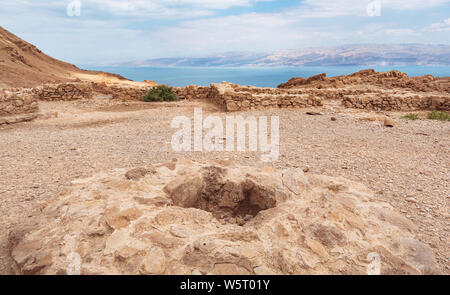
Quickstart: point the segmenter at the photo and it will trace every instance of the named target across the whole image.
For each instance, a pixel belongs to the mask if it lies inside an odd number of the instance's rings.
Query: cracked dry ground
[[[173,117],[179,115],[193,116],[194,107],[202,107],[204,115],[213,114],[224,118],[225,114],[216,110],[214,106],[201,102],[182,102],[170,104],[115,103],[81,102],[60,102],[56,103],[41,103],[41,112],[60,112],[58,117],[10,126],[0,127],[0,274],[10,273],[11,262],[8,257],[7,236],[11,228],[32,226],[40,212],[40,203],[54,197],[74,179],[89,176],[93,173],[119,167],[128,168],[167,161],[175,157],[184,157],[200,161],[211,159],[229,159],[244,165],[263,166],[257,153],[176,153],[172,151],[170,143],[173,132],[169,125]],[[389,114],[399,122],[395,128],[384,128],[381,123],[357,120],[358,116],[375,115],[353,110],[344,109],[335,105],[327,105],[320,116],[307,116],[305,110],[277,110],[240,112],[242,116],[280,115],[281,132],[280,147],[281,156],[278,162],[270,164],[278,168],[293,167],[307,168],[314,173],[345,177],[365,184],[373,190],[377,199],[388,202],[413,221],[418,226],[417,237],[431,246],[444,273],[450,273],[449,253],[449,211],[450,123],[424,120],[410,121],[398,119],[401,114]]]

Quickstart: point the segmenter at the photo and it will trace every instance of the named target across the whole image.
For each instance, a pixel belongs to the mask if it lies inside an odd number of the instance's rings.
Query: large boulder
[[[141,173],[139,178],[127,179],[125,170],[117,170],[77,181],[54,200],[42,206],[42,217],[37,227],[25,234],[23,230],[11,231],[11,257],[15,261],[17,273],[24,274],[356,274],[377,273],[379,269],[384,274],[425,274],[440,273],[430,246],[415,240],[415,225],[386,203],[374,200],[372,193],[362,185],[342,178],[306,174],[300,169],[277,170],[272,168],[240,167],[228,162],[202,164],[185,160],[174,160],[173,162],[154,166],[152,173]]]

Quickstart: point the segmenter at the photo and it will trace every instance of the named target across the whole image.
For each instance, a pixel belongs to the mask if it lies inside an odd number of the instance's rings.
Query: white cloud
[[[82,17],[69,17],[65,15],[65,5],[72,0],[47,1],[41,0],[26,1],[10,0],[1,0],[0,14],[1,24],[26,40],[35,44],[45,52],[58,58],[79,64],[99,64],[162,57],[208,55],[230,51],[245,51],[262,52],[292,48],[339,45],[353,43],[414,43],[418,42],[441,43],[449,29],[449,19],[422,29],[410,21],[406,11],[404,19],[393,19],[388,22],[380,22],[372,18],[349,18],[334,20],[335,16],[365,16],[368,0],[309,0],[299,1],[297,6],[268,13],[243,13],[225,16],[214,15],[222,8],[251,6],[258,1],[244,0],[219,1],[215,0],[155,0],[151,1],[137,0],[81,0],[83,4]],[[450,0],[408,1],[384,0],[383,9],[389,7],[396,10],[419,9],[426,7],[435,7],[450,2]],[[434,21],[428,16],[428,25]],[[169,21],[152,22],[156,19]]]
[[[193,18],[201,16],[206,16],[213,15],[215,11],[235,7],[240,7],[251,6],[258,2],[269,2],[274,0],[80,0],[82,5],[83,10],[92,16],[101,13],[106,13],[114,16],[145,17],[149,17],[161,19],[166,18]],[[2,6],[41,7],[45,7],[49,8],[68,5],[72,0],[49,1],[45,0],[22,1],[12,0],[2,0]]]
[[[399,28],[401,29],[388,29],[384,30],[384,33],[388,35],[393,36],[403,37],[409,35],[413,35],[417,33],[417,32],[411,29],[403,29]]]
[[[300,7],[296,10],[289,14],[297,14],[301,17],[308,17],[312,18],[317,17],[332,17],[350,15],[365,15],[366,11],[367,5],[370,1],[352,0],[305,0]]]
[[[430,25],[429,30],[435,32],[450,31],[450,17],[442,22],[438,23],[434,23]]]
[[[297,42],[304,38],[304,32],[298,28],[293,29],[293,23],[298,20],[287,17],[282,14],[264,14],[250,13],[242,15],[187,21],[181,23],[175,26],[163,29],[155,34],[158,40],[164,40],[169,44],[175,48],[181,48],[185,52],[187,48],[194,51],[201,51],[207,48],[213,51],[220,52],[238,50],[250,50],[254,51],[267,50],[269,47],[292,44],[293,41]]]
[[[373,0],[305,0],[298,8],[290,12],[291,16],[295,14],[300,17],[315,18],[335,17],[344,16],[367,16],[367,9],[370,3],[377,1],[380,2],[382,10],[387,9],[404,11],[405,10],[416,10],[428,8],[438,7],[450,2],[450,0]]]
[[[429,8],[438,7],[450,3],[450,0],[382,0],[383,2],[383,6],[387,8],[390,8],[396,10],[413,10]]]
[[[154,19],[189,19],[214,15],[217,11],[233,7],[248,7],[253,5],[258,2],[269,2],[275,0],[80,0],[82,5],[82,16],[94,18],[102,14],[113,16],[136,18],[140,18],[147,21]],[[34,0],[30,1],[26,0],[1,0],[0,9],[0,14],[2,9],[7,10],[18,9],[16,10],[35,9],[49,9],[64,11],[65,7],[74,0]]]

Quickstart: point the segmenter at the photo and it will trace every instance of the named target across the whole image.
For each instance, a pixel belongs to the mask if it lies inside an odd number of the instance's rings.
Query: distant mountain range
[[[234,52],[211,56],[197,57],[162,58],[116,64],[116,66],[149,67],[175,67],[179,66],[192,67],[210,67],[214,66],[221,67],[260,66],[270,67],[289,66],[392,66],[439,65],[450,66],[450,45],[402,44],[364,44],[362,45],[348,45],[324,48],[314,48],[287,50],[276,51],[271,53],[260,53]]]

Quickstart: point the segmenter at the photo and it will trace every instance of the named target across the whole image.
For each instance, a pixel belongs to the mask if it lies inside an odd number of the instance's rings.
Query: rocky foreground
[[[385,274],[435,274],[440,272],[432,250],[429,246],[417,240],[414,234],[415,225],[387,203],[375,200],[372,193],[362,185],[345,179],[304,173],[302,169],[285,169],[242,167],[226,161],[199,163],[181,159],[175,159],[168,163],[131,170],[116,170],[111,173],[101,173],[87,179],[78,180],[58,197],[42,206],[42,217],[34,230],[24,236],[11,233],[11,256],[15,263],[17,273],[26,274],[366,274],[372,258],[381,258],[381,271]]]
[[[24,245],[26,234],[40,229],[60,211],[45,210],[60,200],[59,194],[67,190],[73,180],[90,177],[102,173],[108,178],[113,168],[128,167],[116,175],[117,179],[133,186],[141,182],[125,180],[124,174],[134,167],[150,167],[150,164],[170,162],[172,158],[188,158],[194,161],[216,166],[217,160],[229,159],[243,168],[250,166],[249,171],[264,169],[259,153],[246,152],[194,153],[190,152],[174,153],[170,143],[174,130],[169,127],[174,116],[193,116],[195,108],[203,108],[204,114],[220,116],[224,120],[227,115],[209,103],[201,101],[149,104],[95,99],[69,102],[41,102],[39,118],[32,122],[0,126],[0,168],[2,175],[0,184],[0,273],[5,274],[25,272],[26,267],[12,269],[16,264],[11,251]],[[388,116],[346,108],[330,100],[319,112],[315,109],[270,110],[239,112],[243,116],[280,116],[280,160],[269,165],[277,170],[300,168],[310,174],[344,177],[367,186],[376,194],[369,198],[374,202],[389,203],[400,214],[413,223],[412,232],[401,229],[402,235],[412,237],[430,246],[442,271],[449,273],[449,198],[449,125],[445,122],[426,120],[426,112],[419,113],[420,120],[413,121],[401,119],[404,113],[388,113]],[[65,225],[60,224],[52,231],[42,233],[41,238],[52,252],[61,242],[53,238],[64,238]],[[44,259],[48,252],[41,249],[44,256],[39,256],[39,251],[32,247],[27,263],[31,265],[34,256]],[[186,212],[180,207],[160,207],[151,205],[158,211],[168,209]],[[85,185],[87,193],[97,186],[97,180],[93,180]],[[135,206],[135,201],[129,201],[124,195],[125,206]],[[205,211],[213,222],[212,227],[221,222]],[[362,273],[368,263],[353,267]],[[316,196],[317,210],[321,209],[321,199]],[[389,119],[395,128],[383,127]],[[245,227],[261,219],[257,217],[246,223]],[[172,226],[184,226],[174,218]],[[172,200],[169,195],[163,194],[167,203]],[[350,236],[356,229],[348,226]],[[345,228],[336,227],[346,236]],[[309,232],[302,232],[307,237],[313,239]],[[305,215],[297,215],[296,219],[303,219]],[[237,224],[230,228],[243,229]],[[91,258],[86,255],[83,265]],[[331,250],[324,246],[330,256]],[[119,188],[117,194],[123,194]],[[228,221],[225,226],[230,229]],[[266,214],[264,210],[258,214]]]

